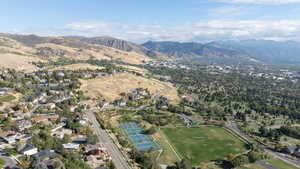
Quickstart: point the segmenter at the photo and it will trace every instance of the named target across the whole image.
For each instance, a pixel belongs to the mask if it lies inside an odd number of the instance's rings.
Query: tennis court
[[[147,135],[143,134],[144,129],[134,122],[128,122],[126,123],[121,123],[120,125],[121,127],[126,133],[138,151],[146,151],[159,150],[160,148],[152,139],[152,138]]]

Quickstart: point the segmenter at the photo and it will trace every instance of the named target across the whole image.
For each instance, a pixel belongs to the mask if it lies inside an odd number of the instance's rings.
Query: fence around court
[[[145,131],[140,125],[135,122],[127,122],[125,123],[121,123],[120,126],[125,132],[128,136],[135,147],[138,151],[147,151],[160,150],[160,148],[158,144],[154,142],[152,138],[149,136],[142,133]]]

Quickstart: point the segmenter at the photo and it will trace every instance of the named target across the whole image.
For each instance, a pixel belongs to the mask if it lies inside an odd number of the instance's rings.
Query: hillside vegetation
[[[85,92],[91,97],[96,97],[100,95],[107,99],[111,101],[120,98],[120,94],[124,92],[129,92],[137,88],[147,88],[151,94],[161,94],[174,102],[178,102],[179,99],[176,88],[171,85],[170,83],[162,82],[153,79],[149,79],[128,73],[120,73],[114,75],[95,79],[85,80],[81,80],[82,86],[81,84],[81,89]]]
[[[0,67],[12,68],[23,71],[32,71],[37,70],[36,66],[31,63],[36,62],[54,61],[61,58],[80,60],[96,59],[100,60],[104,59],[109,60],[120,61],[125,63],[136,64],[140,64],[144,61],[149,61],[153,59],[148,56],[144,55],[133,50],[127,51],[121,50],[111,47],[106,46],[99,44],[94,44],[66,37],[40,37],[33,35],[22,35],[0,34],[0,56],[1,60]]]

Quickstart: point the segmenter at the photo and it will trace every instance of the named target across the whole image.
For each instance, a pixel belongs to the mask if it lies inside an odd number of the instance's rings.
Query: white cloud
[[[54,28],[39,30],[33,30],[21,31],[18,33],[33,33],[43,35],[70,35],[93,36],[110,36],[141,43],[148,40],[163,41],[197,41],[201,42],[206,41],[236,39],[254,39],[295,40],[300,41],[300,20],[277,20],[279,21],[271,20],[210,20],[208,21],[202,21],[195,23],[170,26],[154,25],[136,25],[120,24],[105,22],[81,22],[68,24],[61,28]]]
[[[276,4],[274,5],[281,4],[296,3],[300,3],[300,0],[216,0],[214,1],[229,3],[235,3],[233,4],[237,3],[252,4]]]
[[[225,6],[214,8],[210,10],[209,11],[210,15],[208,16],[212,17],[217,18],[223,17],[221,18],[230,18],[238,16],[240,16],[247,13],[248,10],[249,9],[241,6],[232,5],[234,6]]]

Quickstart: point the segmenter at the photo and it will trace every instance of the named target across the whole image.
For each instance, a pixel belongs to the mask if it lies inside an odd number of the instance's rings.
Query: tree
[[[70,143],[72,141],[70,137],[70,136],[65,134],[62,140],[63,143]]]
[[[250,151],[252,152],[248,153],[249,162],[253,163],[257,161],[262,159],[262,154],[261,154],[258,152]]]
[[[249,160],[247,156],[245,155],[241,155],[237,157],[231,161],[231,163],[234,167],[238,167],[245,164],[249,163]]]
[[[188,167],[187,163],[183,158],[180,162],[176,162],[175,164],[177,169],[188,169]]]
[[[88,135],[87,138],[87,143],[89,144],[93,144],[93,145],[97,143],[99,141],[97,136],[95,135]]]
[[[157,132],[156,131],[156,130],[154,126],[151,127],[145,131],[144,130],[144,134],[151,135],[152,135]]]

